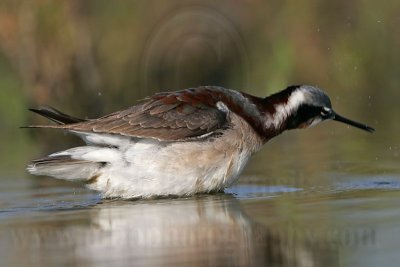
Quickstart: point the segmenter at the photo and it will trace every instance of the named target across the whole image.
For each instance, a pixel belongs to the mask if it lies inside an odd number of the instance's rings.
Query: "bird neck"
[[[252,126],[252,127],[265,142],[287,129],[287,126],[290,121],[292,115],[297,107],[299,101],[301,101],[302,94],[298,94],[298,86],[293,86],[265,98],[257,97],[249,94],[230,91],[218,99],[223,101],[229,108],[231,110],[243,118],[248,123]]]
[[[263,115],[263,120],[264,132],[268,140],[288,129],[294,129],[291,125],[296,113],[299,106],[302,102],[304,100],[304,96],[302,92],[298,90],[298,86],[291,86],[284,90],[277,93],[271,95],[263,99],[262,111],[264,116]]]

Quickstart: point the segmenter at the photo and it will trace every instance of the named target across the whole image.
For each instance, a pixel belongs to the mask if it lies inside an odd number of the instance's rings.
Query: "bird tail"
[[[68,150],[52,154],[44,158],[33,160],[27,167],[27,171],[32,174],[37,175],[51,176],[59,179],[63,179],[73,181],[86,181],[98,176],[100,169],[107,163],[102,161],[102,152],[108,150],[108,148],[93,146],[85,146],[68,149]],[[87,120],[70,116],[62,112],[51,107],[40,107],[36,109],[28,109],[31,111],[51,120],[52,121],[57,123],[57,125],[34,125],[23,127],[24,128],[51,128],[62,129],[71,124],[82,122]],[[95,156],[95,158],[90,158],[90,154]],[[89,158],[85,158],[88,154]]]
[[[63,125],[66,125],[86,121],[85,119],[77,118],[66,114],[54,108],[46,106],[42,107],[40,107],[35,109],[33,108],[29,109],[29,110],[42,116],[52,121],[57,123],[59,125],[36,125],[24,126],[20,128],[63,128]]]
[[[54,108],[46,106],[43,107],[40,107],[36,109],[30,108],[32,109],[28,109],[33,112],[43,116],[61,125],[66,124],[76,123],[80,122],[85,121],[85,119],[77,118],[66,114]]]
[[[28,172],[35,175],[40,175],[51,176],[59,179],[63,179],[73,181],[80,181],[84,180],[86,181],[91,179],[91,177],[95,177],[98,175],[98,171],[103,167],[105,163],[78,159],[74,159],[69,155],[50,155],[50,156],[40,159],[35,160],[30,163],[27,168]]]

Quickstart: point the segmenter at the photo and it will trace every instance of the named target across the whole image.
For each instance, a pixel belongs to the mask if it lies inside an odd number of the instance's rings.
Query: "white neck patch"
[[[305,102],[305,97],[304,93],[301,89],[297,89],[290,95],[288,100],[287,102],[283,104],[279,104],[275,105],[275,113],[269,116],[269,117],[266,123],[266,127],[269,128],[272,126],[277,129],[293,111],[297,109],[300,105],[301,104]]]

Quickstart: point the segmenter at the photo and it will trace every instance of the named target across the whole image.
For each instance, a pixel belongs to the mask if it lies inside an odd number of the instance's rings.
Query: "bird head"
[[[328,120],[335,120],[368,132],[374,132],[373,128],[361,123],[351,120],[340,115],[333,110],[330,99],[326,93],[317,87],[306,85],[301,85],[297,86],[291,86],[277,94],[273,95],[275,98],[281,100],[275,105],[275,110],[272,122],[276,125],[280,123],[285,129],[293,129],[313,127],[321,122]],[[278,98],[277,98],[278,94],[282,95]]]

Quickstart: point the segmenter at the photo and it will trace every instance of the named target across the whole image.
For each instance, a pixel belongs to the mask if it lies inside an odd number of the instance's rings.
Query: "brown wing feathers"
[[[146,99],[144,103],[132,107],[100,118],[86,121],[63,125],[49,126],[49,128],[61,128],[76,131],[119,134],[127,136],[149,138],[172,141],[196,137],[210,133],[227,125],[227,114],[216,107],[216,103],[221,99],[221,92],[216,92],[205,88],[189,89],[177,92],[167,93],[160,93]]]

